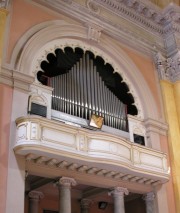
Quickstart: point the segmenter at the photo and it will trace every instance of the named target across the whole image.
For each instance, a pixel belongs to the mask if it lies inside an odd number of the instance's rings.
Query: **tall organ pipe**
[[[108,126],[126,131],[127,125],[126,110],[126,106],[108,89],[97,71],[92,59],[91,60],[88,54],[84,54],[84,56],[65,74],[60,75],[50,78],[50,84],[54,89],[52,95],[52,108],[56,110],[64,112],[69,114],[87,119],[90,119],[92,114],[95,114],[104,117],[104,124]]]

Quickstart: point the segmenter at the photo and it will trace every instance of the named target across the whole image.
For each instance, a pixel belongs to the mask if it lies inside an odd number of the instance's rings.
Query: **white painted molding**
[[[62,165],[69,170],[82,172],[81,169],[83,165],[83,172],[91,173],[102,176],[108,175],[120,178],[126,182],[136,176],[140,177],[136,181],[142,179],[142,183],[148,180],[150,184],[158,181],[165,182],[168,180],[167,158],[166,154],[149,148],[132,143],[119,137],[113,136],[105,133],[99,132],[94,133],[94,131],[86,130],[80,128],[74,127],[50,120],[36,116],[31,116],[29,117],[23,117],[16,120],[17,126],[17,140],[14,149],[15,153],[26,156],[29,162],[31,155],[37,164],[45,164],[47,165],[50,160],[55,159],[57,167]],[[83,142],[85,145],[86,149],[81,149],[79,144]],[[117,171],[119,171],[121,170],[123,174],[118,176]],[[114,175],[113,170],[117,173]],[[150,181],[152,179],[155,181]]]
[[[158,112],[156,104],[152,95],[142,75],[127,54],[111,40],[107,37],[103,36],[98,44],[94,44],[90,43],[87,39],[87,27],[69,24],[63,22],[53,21],[46,24],[42,24],[44,28],[38,24],[39,30],[36,34],[32,29],[25,34],[21,39],[17,45],[14,50],[12,62],[18,61],[14,57],[18,50],[20,50],[20,44],[24,43],[25,38],[30,37],[29,33],[34,33],[30,39],[25,44],[21,55],[19,60],[17,64],[11,66],[16,66],[17,70],[22,73],[26,72],[26,74],[30,75],[35,77],[37,71],[41,70],[40,65],[41,62],[46,59],[47,54],[51,52],[53,53],[56,48],[63,48],[67,46],[71,46],[72,48],[79,47],[83,49],[92,51],[95,55],[99,55],[104,59],[106,63],[110,63],[113,67],[115,71],[119,73],[127,84],[132,94],[135,99],[135,104],[138,110],[138,117],[144,118],[149,117],[156,118],[158,117],[157,112]],[[35,26],[36,31],[38,26]],[[148,107],[151,105],[151,108]]]
[[[127,45],[139,50],[149,55],[151,55],[154,51],[154,47],[158,48],[158,50],[162,50],[166,54],[166,45],[168,46],[168,52],[170,51],[173,52],[176,48],[176,44],[175,46],[171,45],[166,36],[173,32],[180,33],[179,19],[180,9],[175,4],[171,4],[164,9],[161,9],[154,4],[149,1],[145,0],[132,0],[124,1],[102,0],[95,0],[97,1],[88,0],[85,5],[80,1],[71,0],[71,4],[67,4],[64,0],[60,0],[53,3],[48,0],[36,0],[36,4],[40,7],[44,6],[49,7],[54,11],[62,12],[71,17],[81,22],[88,23],[95,23],[105,29],[106,34],[108,34],[112,37],[117,38]],[[165,38],[165,46],[164,43],[163,38]],[[30,2],[34,2],[34,0],[30,0]],[[113,17],[110,19],[107,17]]]
[[[153,132],[157,133],[161,135],[165,135],[166,137],[168,129],[168,125],[165,123],[161,121],[156,120],[148,118],[148,120],[147,118],[144,122],[146,129],[147,132]]]
[[[22,73],[15,71],[3,68],[2,69],[0,73],[0,83],[7,85],[16,89],[20,90],[24,92],[29,92],[30,90],[30,85],[33,83],[34,79],[32,76],[27,75],[24,73]]]

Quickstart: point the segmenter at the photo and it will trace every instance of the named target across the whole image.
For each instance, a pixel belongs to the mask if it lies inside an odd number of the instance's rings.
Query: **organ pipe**
[[[52,95],[52,108],[55,110],[61,111],[81,118],[90,119],[92,114],[95,114],[104,117],[104,124],[108,126],[126,131],[127,129],[127,124],[126,107],[107,87],[101,77],[97,71],[96,67],[93,62],[90,58],[88,54],[84,54],[83,56],[67,73],[50,78],[50,86],[54,88]]]

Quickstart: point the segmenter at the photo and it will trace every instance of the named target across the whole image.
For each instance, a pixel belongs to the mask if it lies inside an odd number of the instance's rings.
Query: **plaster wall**
[[[69,21],[69,18],[66,17],[61,14],[53,12],[47,9],[37,7],[36,4],[32,4],[27,1],[23,0],[13,0],[12,3],[12,9],[10,25],[8,48],[7,61],[9,62],[13,49],[15,45],[22,35],[28,30],[32,27],[42,22],[53,20],[65,20]],[[70,19],[71,22],[76,23],[74,20]]]
[[[158,111],[160,115],[161,116],[162,116],[161,107],[161,103],[160,101],[161,99],[159,95],[158,89],[159,89],[157,85],[159,84],[159,82],[156,77],[156,73],[154,72],[158,72],[155,69],[154,63],[153,62],[153,58],[146,57],[134,51],[124,47],[122,47],[122,48],[132,60],[140,71],[149,87],[152,93],[156,103]],[[133,70],[132,71],[133,73]]]
[[[6,211],[3,212],[6,213],[10,213],[14,212],[14,210],[19,213],[24,213],[24,202],[25,180],[25,162],[24,158],[15,155],[13,149],[16,142],[16,126],[15,122],[16,118],[27,114],[27,109],[28,97],[26,93],[15,89],[13,91],[13,95],[12,112],[10,124],[11,124],[10,129],[11,127],[10,134],[8,160],[8,171],[7,184],[6,207]]]
[[[27,30],[40,23],[52,20],[64,20],[72,24],[75,24],[80,25],[80,23],[61,14],[58,14],[47,9],[42,8],[32,4],[27,1],[21,0],[14,0],[12,9],[13,11],[11,19],[11,23],[9,36],[9,40],[7,61],[9,62],[13,49],[15,46],[17,42]],[[140,71],[147,83],[151,91],[156,102],[158,109],[159,114],[161,110],[159,98],[159,94],[157,91],[157,83],[156,81],[152,59],[141,55],[128,48],[124,48],[120,47],[121,43],[112,39],[110,37],[103,35],[103,31],[102,34],[102,40],[104,36],[105,37],[110,40],[108,41],[116,42],[118,46],[124,50]],[[18,12],[21,11],[21,13]]]
[[[6,199],[7,181],[8,163],[8,159],[9,139],[10,127],[11,119],[12,101],[12,97],[13,91],[11,87],[1,84],[0,85],[0,172],[0,201],[1,199],[0,206],[0,212],[5,212]]]
[[[48,9],[40,8],[35,5],[30,4],[28,1],[20,0],[14,0],[13,2],[10,31],[9,36],[9,41],[7,62],[9,62],[11,57],[12,52],[17,42],[22,36],[25,32],[37,24],[47,21],[59,19],[69,21],[67,22],[78,24],[77,22],[63,15],[54,12],[50,12]],[[24,189],[22,185],[24,182],[23,175],[24,177],[24,163],[22,159],[20,160],[20,164],[18,164],[18,159],[16,159],[12,150],[15,140],[15,119],[19,116],[25,115],[27,113],[25,112],[27,101],[27,94],[23,94],[15,90],[13,114],[11,122],[12,122],[12,133],[11,137],[9,171],[10,175],[8,179],[9,185],[9,193],[7,197],[9,201],[12,201],[12,207],[6,212],[10,213],[12,209],[16,207],[13,202],[13,195],[10,194],[11,190],[17,190],[19,185],[21,190],[21,194],[23,197],[23,191]],[[140,71],[148,85],[152,93],[156,103],[158,111],[161,118],[161,108],[159,99],[160,99],[158,91],[156,78],[153,64],[152,59],[143,56],[134,51],[127,48],[122,48],[128,55],[135,64]],[[166,189],[170,195],[168,195],[168,201],[170,204],[168,203],[170,211],[172,213],[173,205],[173,196],[171,197],[173,191],[171,184],[167,184],[168,188]],[[164,139],[162,139],[162,149],[167,149],[167,141]],[[13,179],[14,175],[17,175],[17,183],[15,186],[13,183]],[[21,200],[18,208],[20,208],[20,205],[23,205]],[[22,106],[19,105],[21,100]],[[21,209],[18,213],[22,213]],[[108,39],[112,40],[111,38]],[[163,205],[163,203],[160,204]]]

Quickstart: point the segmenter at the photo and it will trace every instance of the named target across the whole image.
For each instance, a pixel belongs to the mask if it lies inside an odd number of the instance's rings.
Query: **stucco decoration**
[[[6,8],[8,5],[9,0],[1,0],[0,3],[0,8]]]
[[[37,83],[36,74],[41,69],[40,65],[43,60],[46,60],[47,55],[54,52],[58,48],[63,49],[68,46],[74,48],[79,47],[85,51],[88,50],[94,53],[95,56],[99,56],[103,58],[105,62],[111,64],[115,71],[115,72],[119,73],[129,88],[129,92],[133,95],[135,102],[134,104],[138,110],[138,117],[143,118],[147,117],[151,117],[156,119],[158,117],[157,113],[158,111],[153,97],[142,75],[133,62],[125,52],[115,43],[108,37],[104,35],[100,37],[100,42],[94,44],[87,39],[88,35],[88,31],[87,26],[83,26],[70,24],[63,21],[51,21],[44,23],[40,24],[27,31],[24,36],[20,39],[15,48],[12,57],[11,66],[15,69],[22,73],[25,73],[30,76],[34,76]],[[21,53],[19,58],[14,57]]]
[[[96,3],[97,2],[95,2],[92,0],[87,0],[86,4],[89,10],[93,12],[98,14],[100,11],[100,9]]]
[[[92,40],[93,41],[100,42],[101,30],[102,30],[99,26],[93,25],[88,25],[88,39]]]
[[[155,64],[159,74],[159,78],[164,80],[168,80],[169,81],[174,82],[178,80],[180,80],[180,51],[178,51],[174,56],[170,57],[167,58],[163,56],[160,52],[157,52],[154,56],[154,58]]]

